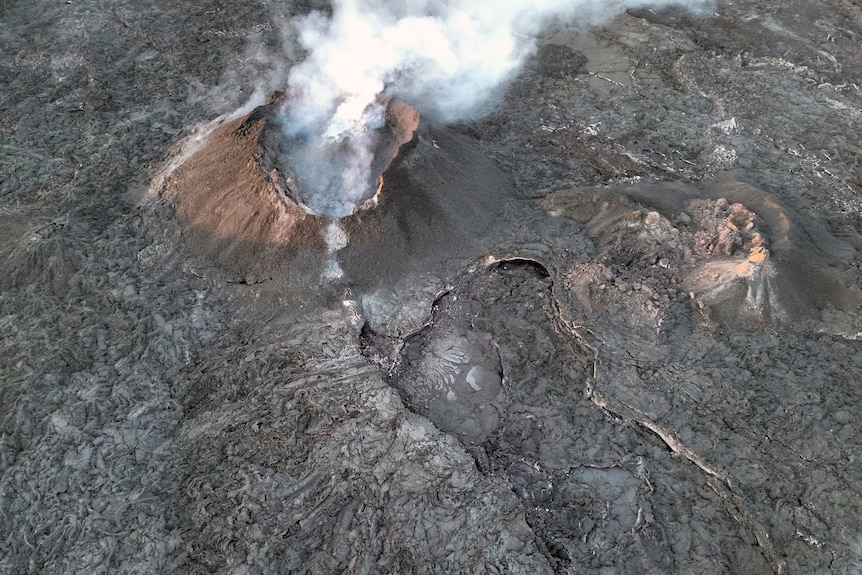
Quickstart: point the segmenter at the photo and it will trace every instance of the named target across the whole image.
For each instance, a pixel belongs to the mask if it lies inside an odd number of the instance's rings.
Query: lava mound
[[[739,174],[724,174],[700,189],[683,183],[641,184],[617,187],[576,188],[552,193],[541,202],[554,215],[568,215],[584,226],[598,248],[594,261],[573,267],[562,283],[574,293],[581,308],[590,314],[605,311],[608,321],[622,321],[647,333],[657,332],[668,320],[668,300],[687,301],[703,324],[770,330],[777,326],[855,334],[862,295],[854,283],[853,264],[857,255],[853,245],[833,235],[824,224],[810,215],[796,211]]]

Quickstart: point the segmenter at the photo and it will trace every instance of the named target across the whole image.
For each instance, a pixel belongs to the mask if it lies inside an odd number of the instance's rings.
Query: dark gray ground
[[[489,117],[468,125],[423,128],[387,175],[388,202],[365,231],[336,256],[346,275],[339,282],[320,282],[322,254],[300,255],[287,272],[253,285],[187,251],[171,208],[147,189],[195,126],[240,107],[256,87],[275,89],[296,57],[288,19],[320,3],[0,1],[0,503],[0,573],[50,573],[862,573],[862,323],[859,306],[862,205],[862,7],[856,0],[720,2],[712,18],[635,11],[591,32],[560,25],[542,38],[542,48]]]

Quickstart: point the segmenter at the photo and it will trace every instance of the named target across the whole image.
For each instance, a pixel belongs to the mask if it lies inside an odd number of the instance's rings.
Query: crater
[[[334,200],[332,194],[317,196],[308,167],[297,162],[306,141],[285,135],[284,94],[277,93],[265,104],[244,115],[217,120],[189,140],[163,175],[155,179],[150,191],[167,200],[175,210],[188,251],[239,277],[238,282],[252,284],[276,279],[281,291],[295,289],[297,294],[317,293],[333,282],[376,288],[418,270],[434,274],[458,259],[476,257],[485,249],[507,203],[516,193],[511,181],[472,140],[446,127],[419,122],[419,115],[410,105],[394,99],[387,101],[385,122],[369,138],[374,157],[368,174],[354,196]],[[331,175],[328,190],[334,189],[346,166],[349,142],[334,142],[314,164]]]
[[[402,145],[410,141],[419,123],[419,114],[406,103],[396,100],[388,101],[386,119],[381,127],[365,137],[373,155],[368,180],[351,197],[335,201],[331,192],[347,169],[350,141],[330,142],[313,157],[305,139],[286,136],[282,109],[286,96],[275,92],[268,102],[239,117],[217,120],[188,142],[162,177],[156,179],[155,191],[172,204],[182,227],[185,244],[193,253],[207,258],[229,271],[239,273],[248,284],[266,280],[304,253],[319,254],[327,252],[326,232],[334,219],[347,217],[376,205],[382,188],[383,174]],[[321,187],[328,176],[328,188]],[[300,164],[305,158],[312,164]]]

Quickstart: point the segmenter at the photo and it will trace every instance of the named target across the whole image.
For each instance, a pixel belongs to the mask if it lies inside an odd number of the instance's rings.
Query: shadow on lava
[[[488,250],[492,243],[491,237],[503,219],[505,203],[516,195],[511,180],[501,171],[469,140],[446,129],[426,126],[421,128],[403,154],[398,156],[385,174],[378,205],[375,209],[360,211],[342,221],[351,241],[339,255],[346,274],[355,284],[370,287],[412,271],[438,272],[449,262],[475,258]]]

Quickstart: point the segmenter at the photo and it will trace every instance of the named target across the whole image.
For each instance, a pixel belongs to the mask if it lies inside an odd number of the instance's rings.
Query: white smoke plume
[[[581,0],[334,0],[331,16],[317,11],[296,22],[301,45],[308,51],[307,58],[288,73],[291,98],[286,110],[285,129],[288,136],[305,141],[304,166],[298,166],[297,177],[307,189],[307,202],[312,210],[334,217],[347,216],[369,187],[372,138],[369,134],[384,122],[386,99],[393,96],[412,104],[422,115],[443,123],[478,117],[492,105],[506,81],[511,79],[535,48],[534,36],[550,23],[564,21],[589,27],[633,8],[677,6],[699,10],[713,3],[707,0]],[[331,161],[342,162],[341,166],[328,166]]]

